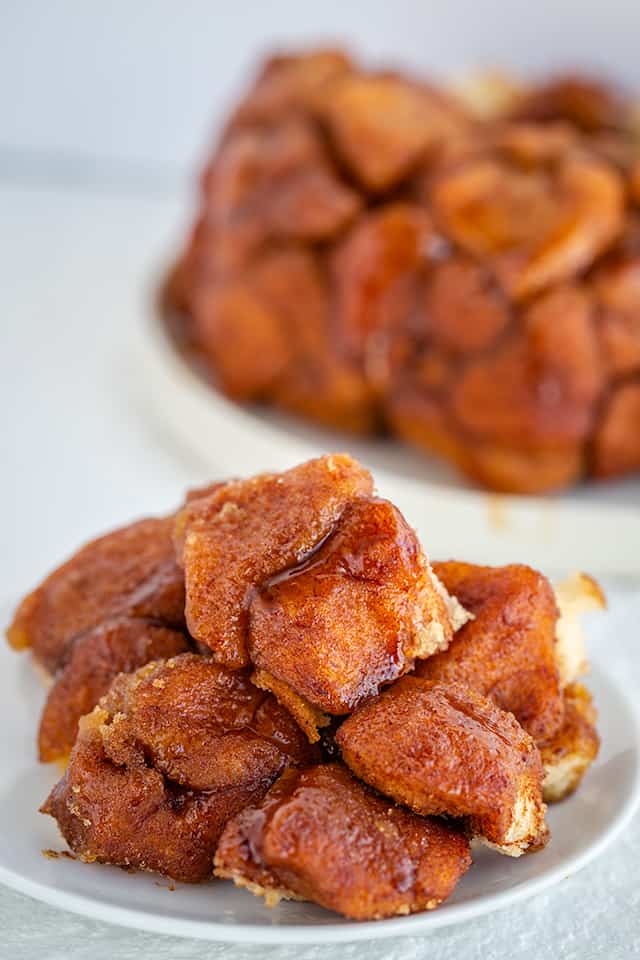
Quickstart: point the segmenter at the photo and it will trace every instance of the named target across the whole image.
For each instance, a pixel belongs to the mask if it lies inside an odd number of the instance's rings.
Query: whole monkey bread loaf
[[[489,489],[530,493],[565,488],[587,477],[605,478],[640,470],[640,156],[631,103],[592,81],[568,76],[510,97],[487,116],[433,85],[397,72],[364,70],[339,51],[318,51],[270,58],[228,122],[201,178],[198,216],[185,250],[168,278],[163,296],[182,336],[196,350],[216,386],[233,400],[270,405],[340,428],[361,433],[388,432],[453,462],[468,478]]]

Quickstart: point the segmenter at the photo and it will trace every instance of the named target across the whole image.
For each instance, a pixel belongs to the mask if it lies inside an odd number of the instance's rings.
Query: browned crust
[[[317,743],[320,739],[319,729],[326,727],[331,723],[330,717],[315,707],[307,700],[299,695],[285,682],[275,677],[266,671],[258,669],[252,675],[252,682],[261,689],[271,692],[276,698],[292,715],[311,743]]]

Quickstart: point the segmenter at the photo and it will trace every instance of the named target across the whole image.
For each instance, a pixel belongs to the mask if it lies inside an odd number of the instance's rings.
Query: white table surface
[[[208,480],[203,467],[174,446],[147,408],[131,352],[134,332],[153,271],[169,253],[184,221],[185,198],[149,188],[146,193],[103,181],[88,185],[44,186],[35,179],[30,183],[0,182],[0,296],[2,335],[0,378],[3,465],[0,480],[3,509],[2,593],[16,598],[84,539],[137,515],[170,509],[187,486]],[[640,957],[640,885],[636,879],[640,852],[640,821],[637,817],[618,845],[580,874],[524,905],[478,920],[465,927],[441,930],[427,938],[341,946],[335,955],[359,960],[379,958],[535,958],[539,960]],[[133,932],[63,913],[0,887],[0,958],[86,960],[223,957],[325,958],[324,948],[257,948],[201,943]],[[640,689],[640,663],[637,634],[640,621],[640,588],[611,584],[612,620],[593,624],[591,640],[610,659],[612,671]]]

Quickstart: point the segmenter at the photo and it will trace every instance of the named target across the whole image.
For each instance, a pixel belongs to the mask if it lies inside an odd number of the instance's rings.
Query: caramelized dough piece
[[[287,712],[271,697],[254,688],[243,673],[230,673],[209,660],[189,653],[169,660],[152,662],[132,674],[121,674],[93,712],[82,718],[66,774],[53,789],[41,811],[54,816],[70,848],[82,859],[159,872],[186,883],[203,880],[211,875],[216,845],[226,821],[250,803],[259,802],[274,779],[290,764],[313,762],[315,755]]]
[[[246,241],[245,256],[267,241],[292,240],[313,242],[327,240],[346,226],[360,208],[360,196],[339,178],[328,158],[320,134],[309,120],[293,115],[267,126],[243,128],[224,140],[203,177],[203,191],[208,213],[205,229],[209,232],[222,229],[229,231],[225,242],[234,237]]]
[[[623,383],[613,390],[607,401],[593,441],[592,457],[595,476],[601,478],[613,477],[640,470],[640,379]]]
[[[640,256],[636,251],[635,255],[616,257],[596,272],[592,283],[595,299],[598,306],[598,328],[608,371],[612,377],[624,377],[640,373]]]
[[[177,516],[175,536],[179,562],[183,565],[186,583],[186,615],[189,631],[196,640],[209,646],[216,660],[233,669],[249,664],[246,644],[247,612],[253,593],[270,577],[300,563],[330,532],[347,504],[354,499],[372,492],[371,474],[346,455],[332,455],[313,460],[280,474],[263,474],[247,480],[230,482],[212,495],[187,504]]]
[[[272,251],[266,251],[244,270],[241,276],[203,284],[193,294],[193,314],[200,345],[211,365],[218,385],[234,399],[272,402],[279,407],[356,432],[370,432],[377,415],[371,391],[358,367],[336,349],[332,340],[330,307],[324,274],[315,256],[299,247],[284,246]]]
[[[309,251],[281,251],[272,256],[275,278],[271,289],[274,303],[285,323],[286,335],[291,348],[292,361],[275,386],[272,399],[276,406],[344,430],[366,433],[375,428],[378,414],[371,388],[358,365],[336,346],[330,293],[323,262]]]
[[[237,401],[258,401],[265,397],[283,375],[292,361],[292,346],[283,316],[270,299],[265,269],[269,264],[262,261],[246,271],[242,278],[203,285],[193,295],[193,316],[200,346],[215,372],[216,382],[226,395]]]
[[[434,571],[447,588],[475,617],[459,630],[447,650],[417,664],[416,674],[433,681],[462,683],[491,698],[499,707],[512,713],[528,733],[538,742],[556,734],[563,721],[563,704],[555,651],[558,611],[552,586],[543,575],[524,565],[489,567],[452,561],[434,564]]]
[[[489,264],[496,273],[505,291],[516,300],[529,296],[554,283],[570,280],[594,261],[616,238],[623,226],[624,194],[622,181],[614,168],[597,157],[567,145],[564,134],[542,128],[514,126],[506,130],[489,149],[443,173],[436,181],[431,196],[435,214],[446,235],[465,251]]]
[[[426,290],[424,308],[427,332],[436,347],[461,357],[468,356],[491,347],[508,327],[511,317],[509,306],[491,274],[486,268],[472,259],[461,254],[452,254],[435,267]]]
[[[505,339],[497,349],[478,359],[459,375],[452,392],[451,407],[453,416],[462,429],[469,435],[505,444],[558,448],[583,441],[591,428],[603,380],[598,344],[589,303],[584,291],[577,287],[564,286],[547,293],[532,303],[525,312],[521,328]]]
[[[513,115],[515,119],[538,123],[567,123],[588,134],[609,130],[621,130],[628,127],[630,116],[629,106],[618,91],[592,77],[569,74],[559,76],[527,92],[514,106]]]
[[[189,641],[183,633],[160,626],[147,619],[120,617],[106,621],[78,636],[74,641],[69,658],[57,675],[48,696],[41,718],[38,739],[40,761],[49,762],[66,758],[74,745],[80,718],[91,711],[119,673],[129,673],[153,660],[168,658],[190,650]]]
[[[457,253],[438,263],[431,264],[414,297],[410,321],[395,324],[395,333],[377,345],[377,365],[387,371],[384,407],[393,429],[409,441],[453,460],[471,477],[492,488],[509,491],[536,492],[562,486],[579,477],[586,465],[585,449],[595,422],[606,379],[593,301],[586,286],[559,284],[524,305],[511,304],[487,267]]]
[[[408,175],[427,154],[447,139],[465,135],[470,125],[460,105],[440,91],[393,74],[367,74],[354,72],[340,75],[331,86],[322,106],[321,116],[326,122],[333,144],[347,166],[364,187],[374,192],[388,191]]]
[[[38,661],[52,674],[67,660],[69,645],[73,638],[110,617],[118,615],[151,618],[167,625],[179,627],[184,624],[184,592],[183,575],[176,563],[172,540],[173,517],[145,519],[105,535],[89,543],[50,575],[21,602],[7,633],[10,644],[16,649],[31,648]]]
[[[336,309],[339,321],[336,332],[346,350],[359,359],[371,381],[377,386],[383,386],[387,376],[386,336],[403,320],[415,299],[415,277],[425,263],[431,245],[435,239],[431,219],[424,207],[407,203],[392,203],[370,213],[360,219],[336,249],[332,263],[333,277],[336,289]]]
[[[263,125],[270,123],[289,113],[297,114],[320,106],[333,81],[352,70],[353,65],[349,57],[342,51],[333,49],[319,49],[297,54],[277,54],[268,58],[257,77],[254,85],[233,116],[229,129],[233,131],[236,127]]]
[[[216,874],[265,897],[266,904],[272,906],[282,897],[308,899],[353,919],[365,920],[412,913],[436,907],[449,896],[471,862],[467,839],[455,827],[431,818],[421,818],[379,796],[357,781],[340,763],[284,772],[260,806],[245,810],[227,824],[216,853]]]
[[[569,443],[556,447],[534,446],[530,450],[525,442],[525,447],[487,441],[472,442],[466,448],[464,438],[455,449],[460,455],[456,458],[469,478],[483,488],[499,492],[522,494],[544,494],[562,490],[582,481],[586,467],[582,445],[577,443]]]
[[[543,771],[539,753],[531,737],[521,728],[511,713],[500,710],[492,701],[461,684],[437,682],[406,676],[370,703],[359,708],[341,726],[335,738],[351,771],[370,785],[419,813],[465,817],[470,833],[506,855],[515,856],[544,845],[548,837],[542,793]]]
[[[327,538],[297,567],[288,569],[266,581],[249,605],[248,654],[258,670],[257,683],[278,693],[278,689],[270,682],[274,677],[314,707],[331,714],[345,714],[413,667],[414,657],[426,657],[450,644],[453,633],[445,601],[432,578],[429,565],[415,534],[391,502],[375,498],[361,498],[348,503]],[[285,703],[300,720],[290,697]]]
[[[473,482],[487,489],[509,493],[536,494],[562,489],[580,480],[586,468],[583,442],[568,439],[562,443],[531,442],[523,427],[519,441],[506,442],[471,435],[462,429],[451,414],[446,397],[430,394],[421,383],[412,383],[410,379],[391,394],[387,402],[387,414],[389,421],[397,435],[418,448],[445,458],[455,464]],[[436,356],[429,365],[438,369],[439,363]],[[451,369],[444,365],[444,374],[448,377]],[[547,421],[551,430],[553,421],[550,416]]]
[[[450,351],[441,353],[439,379],[433,380],[434,365],[437,372],[438,354],[425,354],[425,365],[398,369],[388,401],[395,429],[411,441],[444,454],[457,462],[468,475],[495,490],[537,492],[559,488],[580,477],[585,465],[585,447],[594,424],[604,382],[602,362],[589,299],[580,287],[565,285],[546,292],[521,311],[511,329],[491,347],[475,355],[452,359]],[[444,314],[455,309],[458,298],[440,289],[440,324],[444,327]],[[486,292],[483,298],[489,324],[499,324],[500,309],[493,310]]]
[[[543,787],[543,796],[547,803],[557,802],[572,794],[579,786],[586,772],[598,754],[600,741],[595,725],[596,715],[589,692],[580,684],[571,684],[565,690],[565,722],[556,735],[540,745],[540,751],[545,770],[545,777]]]

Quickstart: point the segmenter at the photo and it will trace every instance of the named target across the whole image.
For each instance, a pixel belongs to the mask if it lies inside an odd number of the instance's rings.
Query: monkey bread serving
[[[354,920],[378,919],[435,909],[449,897],[472,864],[474,844],[483,842],[496,855],[534,855],[552,841],[546,817],[547,805],[573,794],[599,751],[595,706],[579,678],[588,668],[578,616],[605,603],[596,582],[581,574],[554,589],[544,575],[520,563],[492,568],[459,561],[433,562],[399,508],[375,492],[372,475],[348,454],[331,454],[277,473],[219,482],[191,492],[171,515],[132,523],[92,541],[45,578],[19,605],[7,637],[16,650],[28,650],[50,685],[37,736],[41,761],[63,763],[65,772],[44,800],[40,812],[52,816],[77,860],[151,872],[189,883],[230,880],[273,905],[283,898],[307,899]]]

